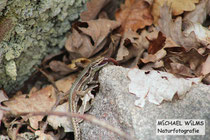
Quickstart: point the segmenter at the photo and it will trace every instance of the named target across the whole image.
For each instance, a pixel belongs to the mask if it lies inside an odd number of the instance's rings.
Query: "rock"
[[[135,107],[134,102],[136,97],[128,92],[128,88],[129,80],[127,76],[128,69],[117,66],[107,66],[101,70],[99,78],[100,86],[100,92],[96,96],[91,110],[87,113],[95,116],[99,119],[105,120],[111,125],[121,129],[125,132],[129,134],[134,134],[137,139],[146,140],[150,140],[154,139],[158,140],[167,139],[173,140],[184,139],[208,139],[210,136],[209,118],[210,114],[210,86],[204,85],[205,84],[194,85],[190,91],[186,95],[182,100],[175,99],[171,102],[164,102],[158,106],[148,102],[147,101],[144,108]],[[156,119],[205,119],[206,127],[205,136],[156,136]],[[92,139],[90,140],[100,139],[104,140],[117,139],[124,139],[114,134],[93,124],[84,121],[80,125],[82,133],[82,139],[87,140]]]
[[[88,0],[65,0],[61,1],[55,0],[36,0],[30,1],[26,0],[3,0],[0,4],[0,68],[0,87],[7,91],[7,93],[14,92],[23,85],[24,81],[26,81],[31,74],[35,71],[35,67],[38,67],[44,57],[45,56],[50,53],[52,54],[57,52],[64,47],[66,33],[70,30],[71,26],[71,22],[79,18],[79,14],[85,9],[85,2]]]

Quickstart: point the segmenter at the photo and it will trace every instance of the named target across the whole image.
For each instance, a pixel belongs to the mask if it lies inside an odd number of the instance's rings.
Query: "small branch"
[[[106,122],[102,120],[100,120],[95,117],[91,115],[83,115],[75,113],[58,112],[25,112],[21,113],[18,113],[18,115],[25,116],[29,116],[27,117],[34,116],[38,116],[53,115],[58,116],[75,117],[80,118],[87,121],[91,122],[108,130],[124,138],[131,140],[135,140],[135,138],[134,137],[127,134],[121,130],[117,128],[112,126]]]

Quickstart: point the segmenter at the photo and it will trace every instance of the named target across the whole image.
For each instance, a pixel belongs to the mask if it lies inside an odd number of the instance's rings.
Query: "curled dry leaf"
[[[200,47],[200,43],[197,40],[194,32],[190,32],[188,36],[184,36],[186,35],[182,32],[182,19],[181,17],[177,17],[174,22],[172,18],[171,11],[167,5],[164,5],[160,10],[160,18],[158,22],[159,23],[158,26],[159,30],[167,37],[169,37],[178,45],[185,48],[188,51],[193,48],[197,48]]]
[[[72,63],[67,66],[70,68],[76,70],[80,67],[84,68],[85,67],[91,62],[91,60],[84,58],[80,58],[72,60]]]
[[[128,72],[128,77],[129,77],[131,81],[129,85],[129,92],[130,92],[136,95],[138,99],[135,101],[135,105],[139,107],[144,107],[145,103],[146,100],[157,105],[161,105],[159,104],[164,100],[168,101],[172,101],[173,98],[175,94],[177,94],[179,98],[183,98],[188,91],[189,91],[193,84],[198,84],[201,80],[201,78],[190,78],[186,79],[182,78],[177,78],[173,75],[169,73],[151,70],[151,71],[140,70],[136,69],[133,69]]]
[[[109,0],[92,0],[88,1],[86,5],[87,5],[87,10],[83,12],[80,14],[80,18],[82,21],[86,21],[95,19],[103,7],[111,1]]]
[[[120,26],[120,23],[119,22],[106,19],[99,19],[97,20],[92,20],[85,22],[78,22],[73,26],[72,33],[68,38],[65,45],[66,49],[70,52],[71,56],[75,58],[82,57],[88,58],[91,56],[92,56],[101,50],[104,46],[107,40],[108,35],[115,29]]]
[[[151,14],[150,13],[150,5],[147,1],[141,0],[126,0],[125,3],[126,4],[121,5],[121,6],[120,10],[117,11],[115,15],[117,21],[121,22],[122,25],[121,28],[122,31],[120,32],[125,32],[129,30],[136,31],[152,24],[153,22],[153,18]]]
[[[152,14],[154,18],[154,23],[157,23],[160,16],[160,9],[164,4],[168,4],[166,5],[172,8],[172,14],[175,16],[182,14],[185,11],[192,11],[196,8],[195,4],[199,2],[199,0],[183,0],[185,1],[181,0],[154,0],[153,6],[152,9]]]
[[[131,68],[132,66],[137,64],[138,61],[144,50],[144,49],[141,43],[142,43],[142,37],[135,32],[131,31],[126,31],[128,32],[125,32],[122,39],[120,44],[120,48],[118,50],[116,60],[121,62],[125,62],[133,58],[136,58],[135,64],[130,65]]]
[[[68,65],[63,62],[55,60],[54,60],[50,62],[49,65],[49,66],[53,72],[55,72],[60,75],[66,75],[74,71],[76,69],[70,69],[72,68],[68,67]]]
[[[188,12],[184,14],[184,20],[188,20],[195,23],[199,23],[202,24],[206,19],[207,15],[210,15],[210,0],[202,0],[199,2],[200,3],[196,5],[196,9],[192,11]]]
[[[111,42],[110,43],[107,49],[106,47],[99,55],[99,56],[108,57],[109,58],[110,57],[114,57],[119,46],[120,41],[121,39],[121,35],[119,34],[111,34],[110,37]]]

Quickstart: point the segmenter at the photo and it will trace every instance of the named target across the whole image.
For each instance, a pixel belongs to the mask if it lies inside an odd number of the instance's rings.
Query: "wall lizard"
[[[101,68],[105,66],[111,62],[115,64],[117,64],[117,63],[114,59],[110,58],[107,58],[104,57],[100,58],[91,63],[80,73],[78,77],[72,85],[70,90],[69,101],[70,112],[73,113],[78,113],[77,110],[77,106],[79,99],[81,95],[78,94],[86,94],[86,93],[91,91],[95,86],[88,87],[88,83],[89,85],[92,81],[93,83],[94,76],[96,73],[96,72],[100,71]],[[79,122],[76,117],[72,117],[71,120],[73,126],[74,132],[74,136],[75,140],[80,140],[81,138],[80,130],[79,126]]]

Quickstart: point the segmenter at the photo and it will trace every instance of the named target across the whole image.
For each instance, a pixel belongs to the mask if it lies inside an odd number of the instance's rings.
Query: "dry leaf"
[[[183,22],[183,27],[184,31],[183,32],[185,36],[191,35],[189,34],[192,32],[194,32],[196,37],[198,41],[199,42],[205,46],[208,46],[210,43],[210,30],[204,27],[200,24],[198,23],[194,23],[190,21],[187,21],[187,20]]]
[[[165,68],[167,71],[177,75],[179,75],[187,77],[195,77],[203,75],[201,73],[202,65],[206,60],[207,56],[204,56],[199,53],[198,52],[197,50],[193,49],[192,49],[188,52],[187,52],[183,50],[178,51],[174,49],[173,51],[172,48],[168,49],[166,47],[167,55],[163,60],[164,62]]]
[[[198,84],[201,80],[201,78],[190,78],[192,79],[177,78],[173,75],[169,73],[151,70],[151,71],[140,70],[136,69],[133,69],[128,72],[128,77],[129,77],[131,81],[129,85],[129,92],[130,92],[136,95],[138,99],[135,101],[135,105],[140,107],[144,107],[145,103],[146,100],[157,105],[158,105],[164,100],[168,101],[172,101],[173,98],[175,94],[177,94],[179,98],[183,98],[185,95],[190,89],[193,84]]]
[[[148,53],[150,54],[154,54],[161,49],[162,49],[165,44],[166,38],[166,36],[165,38],[161,32],[159,32],[158,35],[157,39],[151,40],[149,40],[150,44],[148,49]]]
[[[64,116],[63,117],[59,116],[49,116],[47,119],[47,121],[49,124],[50,125],[56,130],[59,128],[57,127],[63,127],[65,132],[72,132],[73,130],[71,122],[68,117]],[[67,112],[68,114],[69,110],[69,106],[68,102],[65,103],[56,107],[57,108],[53,111],[60,112]]]
[[[141,0],[126,0],[124,5],[121,5],[121,6],[120,10],[117,11],[115,15],[117,21],[121,22],[122,26],[121,25],[122,32],[127,32],[125,31],[131,30],[135,32],[136,31],[145,27],[146,26],[150,26],[153,22],[153,18],[150,13],[150,5],[147,1]]]
[[[149,54],[140,60],[144,63],[155,62],[160,60],[164,57],[166,56],[167,52],[163,49],[160,50],[154,54]]]
[[[166,56],[167,52],[166,53],[165,48],[177,47],[177,44],[173,42],[174,41],[169,38],[167,38],[160,32],[159,32],[157,37],[156,37],[151,40],[152,39],[147,39],[151,41],[150,42],[148,50],[148,54],[144,54],[144,57],[140,60],[144,63],[155,62],[154,67],[156,68],[161,67],[163,66],[163,62],[159,60]]]
[[[35,135],[39,137],[35,140],[57,140],[57,136],[56,138],[53,134],[46,134],[43,132],[39,130],[40,131],[35,131]]]
[[[197,48],[200,47],[200,43],[197,40],[194,32],[192,32],[187,36],[186,37],[182,31],[182,19],[181,17],[177,17],[174,22],[169,8],[167,5],[165,5],[161,8],[160,13],[159,25],[158,26],[160,31],[167,37],[169,37],[178,45],[185,48],[188,51],[193,48]]]
[[[68,65],[63,62],[54,60],[50,62],[49,65],[50,69],[54,72],[55,72],[60,75],[66,75],[76,70],[74,69],[70,69],[72,68],[68,67]]]
[[[79,58],[77,59],[72,60],[72,63],[67,66],[70,68],[76,70],[80,67],[79,66],[84,68],[85,67],[92,61],[86,58]]]
[[[185,13],[184,16],[184,20],[188,20],[195,23],[199,23],[202,24],[206,19],[207,15],[210,15],[210,1],[208,0],[201,0],[199,4],[196,5],[196,9],[190,12]]]
[[[125,62],[133,58],[136,58],[134,63],[131,63],[133,64],[128,67],[132,67],[136,65],[138,61],[144,50],[143,46],[141,44],[142,41],[142,37],[135,32],[131,31],[126,31],[128,32],[125,32],[122,39],[120,45],[120,49],[119,47],[116,59],[118,61],[122,61],[119,63]]]
[[[203,64],[202,71],[200,72],[204,75],[208,74],[209,72],[210,74],[210,56],[209,54],[206,60]]]
[[[55,103],[56,99],[55,91],[53,87],[52,86],[48,86],[36,92],[34,92],[28,95],[23,95],[15,96],[11,99],[8,101],[4,102],[5,105],[10,108],[11,112],[14,114],[15,114],[23,112],[35,112],[40,111],[44,112],[46,111],[50,111],[52,107]],[[38,129],[38,122],[42,120],[43,116],[34,116],[29,118],[30,123],[32,128],[37,129]]]
[[[83,12],[80,14],[80,18],[82,21],[86,21],[96,19],[97,16],[103,7],[111,1],[109,0],[91,0],[89,1],[88,1],[86,5],[87,5],[87,10]]]
[[[172,8],[172,14],[175,16],[182,14],[185,11],[192,11],[196,8],[195,4],[199,2],[199,0],[183,0],[185,1],[181,0],[154,0],[153,6],[152,9],[152,14],[154,18],[154,23],[157,23],[160,16],[160,9],[166,2],[167,6],[168,6]]]
[[[70,56],[74,58],[75,59],[76,58],[83,57],[88,58],[93,55],[100,51],[104,46],[107,41],[107,38],[111,32],[115,29],[120,26],[120,23],[119,22],[106,19],[99,19],[97,20],[92,20],[85,22],[78,22],[73,26],[72,33],[67,40],[65,45],[66,49],[70,52]]]
[[[1,121],[3,117],[4,111],[2,110],[1,109],[2,108],[4,107],[1,105],[2,102],[8,100],[8,98],[6,94],[3,90],[0,90],[0,124],[1,127]]]
[[[210,73],[210,56],[209,54],[205,62],[203,63],[201,73],[204,75],[206,75]],[[210,75],[209,75],[204,78],[204,82],[209,85],[210,83]]]
[[[12,113],[15,114],[23,112],[41,112],[50,111],[52,107],[55,103],[56,99],[55,91],[54,87],[50,85],[45,87],[40,90],[34,92],[30,92],[30,94],[26,95],[27,94],[21,95],[17,95],[8,101],[5,101],[4,104],[8,107],[9,107]],[[55,82],[56,85],[60,91],[67,92],[70,88],[72,84],[76,78],[76,75],[71,75],[71,76],[64,78]],[[30,117],[29,120],[31,127],[35,129],[38,129],[38,122],[42,120],[43,118],[43,116],[32,116],[34,117]]]

